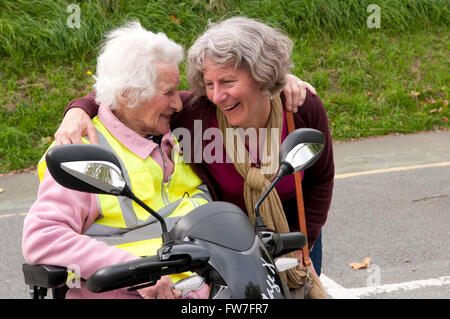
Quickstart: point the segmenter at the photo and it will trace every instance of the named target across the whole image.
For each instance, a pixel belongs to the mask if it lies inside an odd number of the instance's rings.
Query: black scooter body
[[[272,259],[263,242],[248,218],[240,208],[230,203],[217,201],[209,203],[197,208],[178,221],[171,231],[172,239],[177,240],[188,240],[195,244],[205,247],[210,256],[209,263],[219,274],[223,278],[231,292],[232,298],[243,299],[255,299],[266,298],[275,299],[287,297]]]

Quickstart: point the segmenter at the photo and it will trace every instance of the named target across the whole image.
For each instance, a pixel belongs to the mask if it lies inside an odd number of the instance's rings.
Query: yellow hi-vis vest
[[[99,145],[111,149],[119,159],[125,180],[137,197],[159,214],[165,218],[169,230],[177,220],[199,206],[212,201],[207,188],[189,165],[184,162],[182,156],[176,151],[172,150],[172,159],[174,163],[174,171],[165,184],[163,180],[163,171],[157,162],[150,157],[144,160],[132,152],[117,140],[106,128],[97,117],[92,119],[97,131]],[[155,255],[157,250],[162,245],[161,234],[162,230],[159,222],[136,203],[130,199],[120,196],[96,194],[99,215],[95,222],[86,230],[84,234],[96,239],[125,250],[137,256],[142,257]],[[43,178],[46,166],[45,153],[38,165],[38,174],[41,182]],[[89,143],[86,139],[82,139],[84,143]]]

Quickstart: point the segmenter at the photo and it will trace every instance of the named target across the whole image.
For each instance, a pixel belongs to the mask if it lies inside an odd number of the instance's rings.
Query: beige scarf
[[[236,170],[244,179],[244,198],[247,210],[250,219],[254,224],[255,218],[254,208],[257,201],[270,184],[276,175],[278,166],[278,159],[283,123],[283,113],[281,100],[278,95],[271,100],[271,109],[267,127],[266,136],[259,137],[264,139],[264,149],[261,168],[251,167],[250,157],[244,146],[245,142],[239,135],[235,134],[231,135],[232,130],[226,130],[233,127],[231,127],[222,111],[217,107],[216,114],[219,128],[222,132],[225,147],[227,154],[233,161],[234,166]],[[276,191],[272,191],[260,206],[260,212],[264,222],[267,227],[274,230],[279,233],[285,233],[290,231],[282,205],[281,201]],[[296,268],[292,268],[280,274],[283,280],[287,283],[290,288],[297,288],[308,282],[308,275],[306,269],[302,266],[297,266]],[[284,256],[286,257],[297,258],[296,253],[293,252]],[[258,136],[260,132],[256,132]]]

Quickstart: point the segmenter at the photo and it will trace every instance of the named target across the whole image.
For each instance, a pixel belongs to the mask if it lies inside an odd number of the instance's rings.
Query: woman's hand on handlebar
[[[144,299],[180,299],[182,295],[182,291],[172,289],[173,283],[169,276],[162,276],[156,283],[156,284],[152,286],[136,290]]]
[[[60,126],[55,134],[55,145],[70,144],[81,144],[82,142],[81,138],[86,135],[91,143],[92,144],[98,144],[97,134],[94,126],[92,122],[87,113],[85,113],[82,109],[78,108],[73,108],[68,110]]]

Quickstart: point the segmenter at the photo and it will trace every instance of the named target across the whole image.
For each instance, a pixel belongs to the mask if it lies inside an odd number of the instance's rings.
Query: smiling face
[[[180,82],[179,70],[176,64],[158,63],[155,68],[157,77],[155,93],[150,99],[144,100],[134,107],[130,108],[126,106],[126,103],[120,105],[112,111],[123,123],[143,137],[150,135],[163,135],[170,131],[170,121],[171,115],[175,112],[179,112],[182,108],[182,103],[179,95],[177,89]]]
[[[204,76],[203,77],[208,99],[216,105],[224,114],[231,125],[235,127],[250,128],[262,128],[266,126],[270,113],[270,97],[262,92],[260,88],[248,71],[244,68],[239,68],[235,69],[232,65],[220,65],[208,58],[203,65]]]

